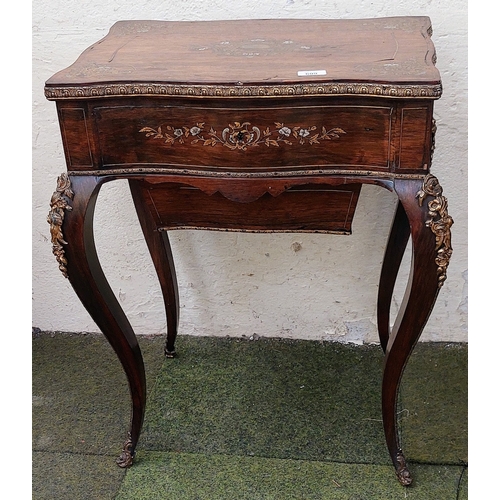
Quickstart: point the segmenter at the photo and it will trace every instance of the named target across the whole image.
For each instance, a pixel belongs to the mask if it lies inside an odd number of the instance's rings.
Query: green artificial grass
[[[102,456],[86,454],[62,453],[51,451],[33,452],[32,472],[33,500],[110,500],[115,498],[125,476],[126,472],[116,466],[109,456]],[[12,491],[7,498],[18,498]]]
[[[468,459],[468,430],[467,425],[468,395],[467,386],[468,380],[467,349],[463,345],[451,344],[419,343],[412,355],[406,367],[400,390],[400,423],[403,445],[409,460],[427,463],[466,463]]]
[[[406,489],[397,483],[392,467],[368,464],[354,464],[232,456],[175,453],[143,452],[141,458],[127,474],[116,500],[161,500],[168,498],[179,500],[328,500],[398,500],[406,498],[414,500],[434,500],[455,499],[450,493],[456,490],[461,470],[455,466],[442,466],[436,467],[421,465],[414,467],[416,486]]]
[[[357,346],[294,340],[264,339],[254,342],[246,340],[184,337],[178,343],[179,358],[166,362],[159,373],[146,414],[144,429],[140,444],[141,449],[234,455],[255,455],[263,457],[367,463],[390,464],[381,423],[380,392],[383,357],[380,348],[373,346]]]
[[[33,366],[32,396],[33,402],[32,437],[33,451],[55,451],[63,453],[119,454],[129,426],[131,403],[126,377],[115,353],[102,335],[84,335],[59,333],[54,335],[40,335],[33,340],[32,360]],[[146,366],[148,389],[153,384],[157,372],[163,362],[162,354],[163,338],[155,337],[151,339],[141,339],[141,347]]]
[[[131,403],[126,379],[117,357],[102,335],[41,334],[33,339],[33,499],[107,500],[154,499],[158,498],[223,500],[228,499],[329,499],[370,500],[400,498],[430,500],[467,499],[467,345],[418,344],[408,364],[401,388],[400,415],[403,445],[415,483],[406,490],[398,484],[385,445],[381,418],[380,395],[383,355],[379,346],[360,346],[297,340],[204,338],[180,336],[177,343],[178,359],[163,359],[163,337],[139,338],[147,372],[148,398],[145,420],[133,467],[125,471],[115,465],[128,429]]]

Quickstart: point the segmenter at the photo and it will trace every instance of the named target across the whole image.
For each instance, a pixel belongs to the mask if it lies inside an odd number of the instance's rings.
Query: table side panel
[[[59,108],[59,121],[68,170],[92,169],[94,166],[91,143],[91,136],[87,128],[91,125],[87,119],[87,113],[86,106],[76,102],[74,106],[62,107]]]
[[[417,171],[421,169],[426,170],[430,169],[431,157],[431,147],[432,140],[431,135],[433,102],[425,103],[409,103],[405,106],[401,108],[399,121],[400,125],[400,144],[397,165],[397,170],[401,172]]]

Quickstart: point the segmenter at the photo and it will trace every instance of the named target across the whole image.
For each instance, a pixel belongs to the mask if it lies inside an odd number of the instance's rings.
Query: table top
[[[139,94],[214,95],[231,96],[235,95],[346,94],[382,95],[392,97],[440,98],[441,92],[441,79],[435,64],[435,50],[431,39],[432,31],[430,18],[412,16],[370,19],[308,20],[287,19],[178,22],[160,21],[119,21],[112,26],[107,36],[84,51],[74,64],[51,77],[46,83],[47,99],[55,99]]]

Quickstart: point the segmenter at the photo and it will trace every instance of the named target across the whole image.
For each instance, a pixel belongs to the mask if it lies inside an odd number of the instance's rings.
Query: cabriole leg
[[[378,293],[377,308],[377,319],[379,336],[382,349],[386,351],[390,333],[390,311],[393,294],[397,276],[410,234],[410,228],[404,207],[399,201],[395,214],[386,248],[380,277]]]
[[[401,448],[397,421],[397,398],[399,386],[404,369],[411,353],[419,338],[431,312],[441,286],[446,278],[446,270],[452,253],[450,228],[453,222],[447,211],[447,200],[442,195],[442,190],[436,178],[429,174],[422,180],[399,180],[395,182],[395,189],[409,222],[412,241],[412,259],[409,280],[404,298],[393,328],[387,341],[382,390],[382,404],[384,428],[387,444],[399,481],[406,486],[413,482]]]
[[[164,351],[166,357],[171,358],[175,357],[175,342],[178,330],[179,314],[179,294],[173,257],[168,235],[166,231],[158,231],[156,223],[147,206],[147,204],[143,198],[145,189],[142,185],[140,181],[129,180],[129,184],[136,210],[146,242],[156,270],[163,296],[166,314],[167,326],[167,338]]]
[[[146,379],[142,355],[135,335],[129,322],[110,287],[101,268],[95,247],[93,232],[93,219],[96,200],[101,185],[107,179],[93,176],[69,176],[64,173],[58,179],[57,187],[51,199],[51,208],[48,219],[51,229],[53,251],[63,275],[68,278],[79,298],[116,353],[125,371],[129,385],[132,401],[132,410],[130,430],[122,452],[116,463],[121,467],[128,467],[132,464],[144,417],[146,398]]]

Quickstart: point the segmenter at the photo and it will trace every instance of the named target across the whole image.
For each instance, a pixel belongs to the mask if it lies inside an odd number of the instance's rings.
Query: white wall
[[[455,222],[452,231],[454,253],[448,271],[448,276],[421,340],[467,341],[467,0],[351,1],[290,0],[233,2],[218,0],[178,0],[174,2],[82,0],[78,2],[34,0],[32,13],[33,31],[33,325],[44,330],[90,332],[99,331],[58,269],[52,253],[46,219],[57,176],[66,170],[54,103],[46,100],[43,93],[44,82],[54,73],[70,65],[85,48],[104,36],[115,21],[122,19],[194,20],[250,18],[359,18],[402,15],[427,15],[431,17],[444,91],[434,108],[438,127],[432,172],[439,178],[449,202],[449,211]],[[292,234],[253,234],[185,231],[171,233],[180,289],[181,311],[180,333],[193,335],[268,336],[360,342],[377,342],[375,314],[378,279],[383,253],[396,200],[388,191],[371,186],[363,186],[351,236]],[[166,331],[160,288],[135,215],[126,181],[106,184],[102,189],[96,212],[96,241],[104,270],[137,334],[157,334]],[[396,308],[403,293],[405,276],[401,278],[394,303]]]

